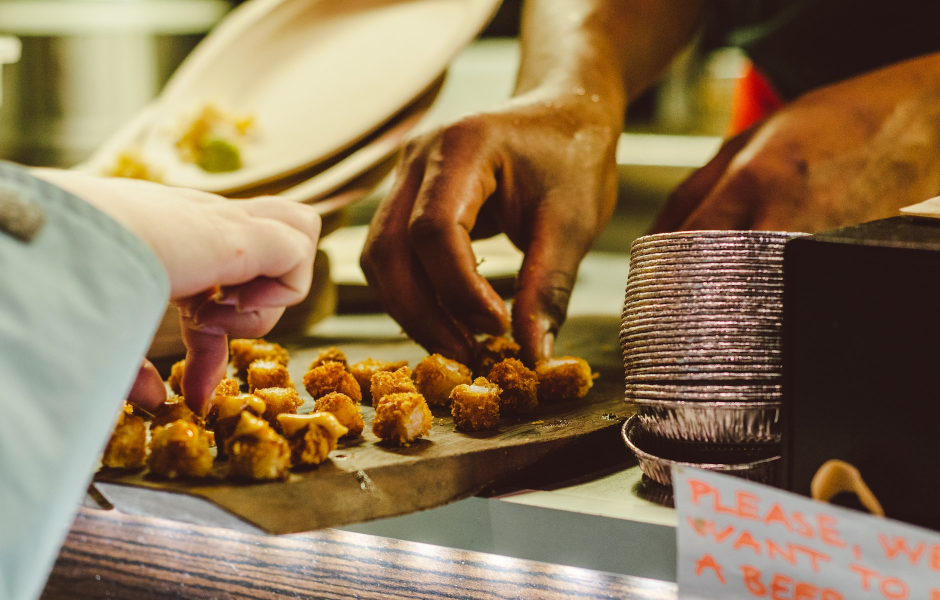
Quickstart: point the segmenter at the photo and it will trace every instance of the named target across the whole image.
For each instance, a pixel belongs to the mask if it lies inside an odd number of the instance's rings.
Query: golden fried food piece
[[[276,361],[267,359],[260,359],[251,363],[248,368],[247,377],[247,381],[249,388],[249,392],[253,392],[256,388],[293,388],[294,384],[291,380],[287,367]]]
[[[226,451],[229,458],[229,476],[240,479],[259,480],[285,479],[288,475],[291,464],[291,450],[287,440],[275,431],[268,422],[245,411],[241,415],[233,433],[226,443]]]
[[[337,362],[342,364],[345,369],[349,369],[348,361],[344,352],[340,349],[336,347],[329,347],[320,352],[318,356],[313,360],[307,370],[311,370],[327,362]]]
[[[364,423],[359,404],[344,394],[334,392],[317,399],[314,408],[314,412],[324,412],[332,414],[342,426],[347,428],[347,433],[343,435],[350,437],[355,437],[360,436],[364,428]]]
[[[256,360],[263,359],[276,361],[286,367],[289,363],[289,355],[286,349],[278,344],[268,342],[262,339],[232,339],[230,343],[231,361],[236,370],[236,376],[247,383],[247,374],[249,365]]]
[[[539,383],[538,377],[534,371],[529,369],[518,359],[508,358],[496,364],[492,369],[487,379],[494,384],[500,387],[502,391],[499,397],[501,412],[505,414],[529,412],[538,405],[538,398],[537,394]]]
[[[378,372],[392,372],[409,365],[407,361],[389,362],[368,358],[363,361],[350,365],[349,369],[359,384],[362,391],[363,399],[371,401],[371,384],[372,376]]]
[[[540,401],[551,401],[575,399],[585,396],[593,384],[593,376],[589,364],[582,358],[566,356],[539,361],[536,365],[535,371],[539,380],[538,397]]]
[[[254,395],[264,401],[266,408],[261,416],[273,426],[277,429],[279,428],[277,417],[281,414],[292,414],[297,412],[297,408],[303,404],[303,400],[294,387],[273,387],[269,388],[261,388],[254,390]]]
[[[233,378],[225,378],[217,386],[214,391],[214,396],[233,396],[237,395],[241,392],[238,380]]]
[[[478,376],[487,376],[494,365],[508,358],[518,358],[521,348],[518,344],[506,337],[502,336],[487,336],[477,342],[474,350],[475,366],[474,372]]]
[[[438,405],[445,406],[450,403],[450,393],[458,385],[471,383],[472,379],[470,368],[456,361],[448,359],[438,353],[426,357],[415,367],[414,374],[415,385],[418,392],[424,396],[429,405]]]
[[[482,377],[478,377],[471,384],[458,385],[451,393],[451,413],[456,427],[465,431],[473,431],[496,428],[500,414],[500,404],[499,399],[501,388]]]
[[[165,425],[175,421],[181,420],[195,424],[201,428],[205,428],[205,421],[191,410],[186,404],[182,395],[169,399],[154,412],[154,416],[151,422],[150,429]]]
[[[329,453],[336,448],[338,439],[348,433],[348,429],[340,423],[334,415],[328,412],[317,412],[304,415],[294,415],[286,414],[280,415],[278,419],[291,448],[291,455],[294,466],[319,464],[328,458]]]
[[[213,427],[218,417],[218,403],[223,397],[234,396],[238,396],[241,392],[240,386],[238,380],[233,378],[225,378],[217,386],[214,391],[212,403],[205,418],[206,426]]]
[[[172,479],[180,477],[203,478],[211,473],[213,462],[208,437],[204,429],[190,422],[179,420],[153,429],[148,464],[150,472]]]
[[[102,459],[102,464],[106,467],[121,469],[135,469],[142,468],[146,463],[147,440],[147,428],[142,417],[134,414],[133,409],[129,404],[125,403],[112,434],[105,449]]]
[[[266,403],[254,394],[238,394],[233,396],[224,396],[216,398],[217,415],[215,423],[215,437],[219,456],[224,458],[226,451],[226,442],[232,436],[243,411],[259,417],[266,412]]]
[[[303,385],[313,398],[317,399],[330,393],[335,392],[344,394],[357,402],[361,401],[362,395],[359,384],[353,375],[346,371],[341,363],[335,362],[327,362],[308,371],[303,378]]]
[[[173,364],[167,382],[173,392],[178,395],[182,395],[182,391],[181,384],[185,368],[185,358]]]
[[[385,441],[395,445],[406,445],[418,438],[429,433],[432,426],[432,415],[423,395],[416,393],[395,393],[384,397],[376,408],[372,428],[373,434]]]
[[[406,365],[392,372],[384,371],[377,371],[372,377],[370,388],[373,407],[378,406],[379,402],[386,396],[390,394],[403,393],[417,393],[417,390],[411,378],[411,371]]]

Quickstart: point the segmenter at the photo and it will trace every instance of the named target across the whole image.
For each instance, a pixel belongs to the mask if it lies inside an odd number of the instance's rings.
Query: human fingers
[[[138,371],[137,376],[127,397],[129,402],[149,412],[153,412],[167,400],[167,394],[166,387],[160,374],[149,360],[144,359]]]
[[[187,349],[186,356],[186,367],[184,371],[181,386],[186,403],[196,414],[204,415],[208,408],[208,402],[212,396],[215,388],[225,375],[228,361],[228,336],[224,333],[208,330],[200,330],[192,327],[192,321],[181,314],[181,325],[182,339]]]
[[[409,336],[428,350],[467,363],[470,359],[471,339],[440,306],[433,286],[409,243],[408,224],[414,202],[424,174],[424,152],[420,142],[413,142],[406,147],[399,162],[396,179],[389,194],[377,210],[369,227],[369,233],[359,263],[370,286],[387,312],[398,322]]]
[[[670,194],[665,206],[650,229],[649,233],[660,233],[674,231],[680,228],[699,207],[725,173],[729,165],[752,137],[757,127],[752,127],[725,142],[714,157],[706,164],[694,172]]]
[[[169,274],[172,288],[172,299],[187,298],[212,286],[237,286],[264,277],[279,281],[284,286],[286,295],[285,304],[296,304],[307,295],[312,278],[312,269],[318,225],[305,226],[306,232],[275,218],[258,217],[251,213],[261,210],[268,212],[280,211],[292,205],[278,202],[273,204],[219,207],[202,216],[208,221],[197,228],[197,232],[203,230],[206,236],[202,241],[197,258],[190,252],[183,252],[185,245],[161,243],[173,237],[162,238],[157,250]]]
[[[521,345],[523,361],[530,365],[553,355],[555,338],[566,317],[569,301],[577,276],[579,264],[589,248],[593,238],[584,228],[570,220],[552,220],[543,218],[536,225],[531,242],[519,273],[518,290],[513,303],[512,322],[515,341]]]
[[[203,303],[195,312],[189,322],[189,327],[202,332],[220,335],[226,334],[239,338],[258,338],[268,333],[277,322],[285,310],[285,306],[280,306],[239,311],[239,307],[223,305],[210,300]]]
[[[468,323],[476,333],[504,334],[510,326],[510,316],[503,300],[477,271],[477,262],[471,246],[471,233],[484,202],[496,191],[495,165],[491,164],[490,157],[480,146],[481,135],[464,125],[449,130],[427,159],[423,181],[417,195],[408,225],[409,239],[445,310],[459,322]]]
[[[756,216],[762,209],[764,203],[777,201],[780,199],[768,197],[766,191],[773,188],[767,185],[764,178],[771,175],[758,173],[755,165],[747,164],[739,168],[730,168],[719,180],[691,214],[679,226],[679,230],[731,230],[752,228]],[[782,185],[778,192],[783,193]]]

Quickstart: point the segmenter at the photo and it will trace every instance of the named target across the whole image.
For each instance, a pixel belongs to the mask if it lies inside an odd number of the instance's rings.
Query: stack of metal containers
[[[624,440],[636,455],[643,473],[660,484],[671,485],[671,465],[678,464],[728,472],[753,480],[770,482],[779,459],[781,432],[779,419],[782,371],[783,252],[785,241],[800,234],[779,232],[718,231],[697,231],[650,235],[633,242],[620,337],[625,367],[626,400],[636,404],[638,413],[624,424]]]

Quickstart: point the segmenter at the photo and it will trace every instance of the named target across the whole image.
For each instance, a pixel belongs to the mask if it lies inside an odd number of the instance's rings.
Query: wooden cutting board
[[[293,472],[287,481],[244,485],[224,479],[224,463],[217,463],[214,478],[196,482],[159,480],[142,473],[98,472],[94,485],[118,510],[237,529],[281,534],[315,530],[410,513],[438,506],[476,494],[484,487],[565,448],[591,445],[573,443],[595,436],[618,436],[621,423],[635,411],[624,403],[622,360],[618,345],[619,319],[615,317],[579,317],[566,324],[556,344],[556,355],[576,355],[585,358],[599,375],[587,396],[580,400],[541,406],[527,418],[504,417],[496,430],[472,433],[457,432],[446,409],[434,409],[434,425],[430,436],[404,448],[383,445],[371,432],[372,407],[362,405],[366,428],[361,439],[341,444],[328,461],[310,470]],[[370,357],[386,360],[409,360],[412,367],[427,353],[409,340],[383,343],[339,344],[352,363]],[[288,346],[292,355],[290,370],[294,382],[300,382],[307,366],[322,348],[302,343]],[[584,456],[585,472],[591,472],[592,456]],[[300,411],[310,410],[312,401],[301,388],[307,402]]]

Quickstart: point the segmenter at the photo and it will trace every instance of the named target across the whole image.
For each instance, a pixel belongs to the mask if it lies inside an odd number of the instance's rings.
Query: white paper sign
[[[714,472],[673,467],[675,504],[678,515],[678,579],[680,598],[712,600],[764,598],[772,600],[940,600],[940,533],[808,499],[799,495]]]

